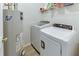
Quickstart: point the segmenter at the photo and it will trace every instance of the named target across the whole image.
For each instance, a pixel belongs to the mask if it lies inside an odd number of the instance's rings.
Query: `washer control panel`
[[[56,23],[52,25],[55,27],[57,27],[65,29],[72,30],[72,26],[71,25],[61,24]]]

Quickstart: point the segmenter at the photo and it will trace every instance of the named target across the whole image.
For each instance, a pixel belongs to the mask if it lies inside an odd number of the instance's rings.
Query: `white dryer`
[[[41,55],[44,56],[68,56],[77,55],[77,43],[78,45],[77,41],[78,43],[76,35],[76,31],[72,30],[71,29],[71,27],[68,26],[64,26],[62,27],[62,25],[59,25],[58,27],[55,27],[51,26],[53,27],[48,27],[40,30],[40,34],[41,34],[40,38],[41,42],[40,41],[41,45]],[[63,28],[57,28],[60,26],[60,27],[61,27]],[[67,29],[69,28],[70,28],[70,29],[70,30]],[[68,28],[67,28],[65,27],[69,27]],[[66,29],[63,29],[64,28]]]

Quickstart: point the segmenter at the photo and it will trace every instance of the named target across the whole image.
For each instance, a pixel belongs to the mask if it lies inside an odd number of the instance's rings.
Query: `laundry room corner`
[[[0,53],[1,51],[0,55],[9,56],[79,56],[79,3],[2,3],[4,4],[0,4],[0,17],[1,15],[0,20]]]

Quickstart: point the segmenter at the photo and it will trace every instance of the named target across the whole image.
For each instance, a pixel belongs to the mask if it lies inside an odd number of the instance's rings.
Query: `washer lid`
[[[39,30],[43,33],[46,34],[59,39],[65,41],[69,41],[73,36],[76,32],[73,30],[69,30],[60,28],[54,27],[46,27],[46,28]]]

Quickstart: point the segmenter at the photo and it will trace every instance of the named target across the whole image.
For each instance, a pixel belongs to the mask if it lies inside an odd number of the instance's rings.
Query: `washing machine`
[[[38,22],[33,25],[32,24],[31,31],[31,41],[32,45],[39,54],[40,54],[40,32],[39,34],[40,30],[41,29],[47,27],[51,25],[49,21],[42,21]]]
[[[78,44],[77,38],[76,35],[77,37],[77,32],[74,30],[72,26],[63,24],[54,24],[53,26],[44,28],[45,29],[41,29],[40,32],[41,36],[40,34],[40,38],[41,42],[40,40],[41,45],[41,49],[40,52],[41,50],[40,55],[43,56],[73,56],[77,55],[78,49],[77,50],[78,46],[77,44]]]

